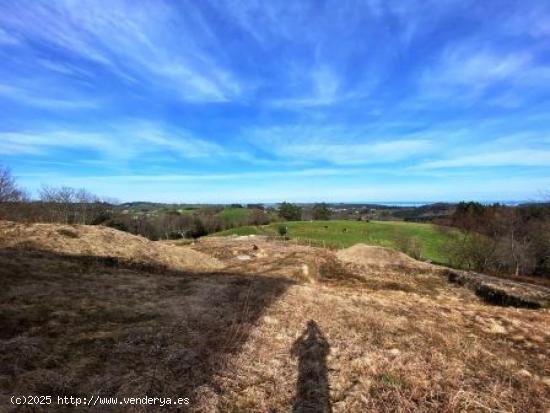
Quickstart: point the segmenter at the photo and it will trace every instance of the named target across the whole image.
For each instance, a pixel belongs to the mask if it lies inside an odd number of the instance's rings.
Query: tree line
[[[296,221],[304,219],[327,220],[331,218],[331,211],[327,204],[320,203],[306,209],[298,205],[283,201],[276,210],[266,211],[262,204],[247,205],[248,214],[236,220],[222,219],[218,214],[224,207],[205,207],[191,213],[182,213],[175,209],[164,211],[134,213],[117,207],[114,200],[101,198],[84,189],[43,186],[38,193],[38,200],[32,200],[26,191],[19,187],[9,169],[0,166],[0,219],[24,222],[105,225],[155,240],[162,239],[195,238],[241,225],[264,225],[274,221]],[[444,246],[453,266],[486,273],[528,275],[550,275],[550,203],[531,204],[514,207],[496,204],[486,206],[476,202],[460,202],[449,217],[438,221],[438,228],[442,231],[455,233]],[[401,248],[413,251],[419,250],[418,245],[409,242]],[[243,207],[235,204],[233,208]]]
[[[248,213],[245,217],[231,220],[221,218],[218,214],[224,207],[208,207],[200,208],[191,214],[180,212],[174,209],[151,213],[146,211],[134,212],[117,207],[116,200],[101,198],[84,189],[77,189],[64,186],[59,187],[43,186],[38,192],[38,199],[33,201],[26,191],[19,187],[9,169],[0,165],[0,219],[23,222],[35,222],[73,224],[104,225],[146,237],[153,240],[163,239],[196,238],[216,232],[242,225],[264,225],[276,220],[301,220],[303,215],[303,208],[283,201],[277,213],[268,213],[261,204],[247,204]],[[330,211],[325,204],[318,204],[312,209],[315,219],[330,219]],[[232,204],[231,208],[243,208],[241,204]]]
[[[476,202],[460,202],[451,217],[440,223],[447,225],[447,229],[440,227],[444,231],[448,231],[451,226],[460,230],[459,235],[452,237],[446,247],[454,265],[480,272],[499,274],[532,275],[550,275],[550,203],[530,204],[514,207],[497,204],[486,206]]]

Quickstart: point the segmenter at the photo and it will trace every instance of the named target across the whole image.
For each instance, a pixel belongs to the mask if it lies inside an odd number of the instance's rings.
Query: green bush
[[[315,204],[312,210],[312,216],[313,220],[330,220],[331,216],[331,212],[326,203],[321,203],[319,204]]]
[[[296,205],[286,202],[282,202],[279,207],[279,216],[285,220],[290,221],[297,221],[301,220],[302,216],[302,208]]]

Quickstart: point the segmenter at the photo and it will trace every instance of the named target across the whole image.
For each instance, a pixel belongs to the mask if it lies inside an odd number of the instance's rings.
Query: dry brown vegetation
[[[159,268],[164,267],[175,270],[214,270],[223,266],[220,262],[213,258],[187,248],[177,248],[165,243],[159,243],[151,241],[143,237],[133,235],[103,226],[44,224],[23,224],[6,221],[0,221],[0,247],[5,248],[11,248],[46,251],[61,254],[93,257],[114,262],[123,261],[128,265]]]
[[[438,268],[405,260],[394,266],[392,255],[369,263],[378,252],[362,253],[366,263],[347,250],[338,255],[328,250],[268,241],[259,237],[207,238],[190,247],[167,242],[150,242],[131,235],[99,227],[19,225],[2,222],[0,244],[0,371],[1,405],[9,411],[7,394],[170,396],[191,397],[191,405],[181,411],[210,412],[350,412],[484,411],[545,412],[550,408],[550,311],[489,305],[468,289],[450,283]],[[147,411],[137,406],[119,411]],[[163,254],[191,257],[176,260]],[[91,411],[114,411],[106,407],[97,407]],[[57,405],[50,411],[63,411]]]
[[[414,269],[421,270],[428,270],[433,267],[430,264],[419,261],[412,258],[406,254],[389,248],[374,246],[370,246],[363,244],[357,244],[349,248],[342,250],[337,253],[338,258],[343,261],[357,264],[361,264],[370,268],[376,268],[381,270],[390,269],[398,269],[402,268],[406,270]]]

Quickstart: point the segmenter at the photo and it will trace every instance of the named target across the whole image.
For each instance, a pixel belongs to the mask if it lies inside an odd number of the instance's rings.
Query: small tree
[[[194,220],[193,225],[189,233],[190,236],[195,239],[199,238],[208,234],[208,232],[203,222],[200,218],[196,217]]]
[[[312,212],[312,216],[314,220],[330,220],[331,216],[331,212],[326,203],[318,203],[313,206]]]
[[[301,220],[302,216],[302,208],[296,205],[286,202],[280,203],[279,212],[279,216],[283,219],[289,221],[297,221]]]
[[[286,225],[282,224],[281,223],[278,227],[278,232],[280,236],[286,236],[288,232],[288,227]]]

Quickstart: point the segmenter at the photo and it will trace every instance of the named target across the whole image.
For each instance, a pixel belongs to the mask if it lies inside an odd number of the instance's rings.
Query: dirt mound
[[[430,264],[415,260],[403,253],[387,248],[375,246],[370,246],[363,244],[356,244],[354,246],[338,251],[337,256],[341,261],[370,267],[383,268],[393,268],[417,270],[430,270],[434,267]]]
[[[9,248],[45,251],[70,255],[113,259],[148,266],[158,266],[176,270],[212,270],[222,268],[223,264],[216,259],[188,247],[171,245],[150,240],[111,228],[100,226],[48,224],[23,224],[5,221],[0,221],[0,248]]]

